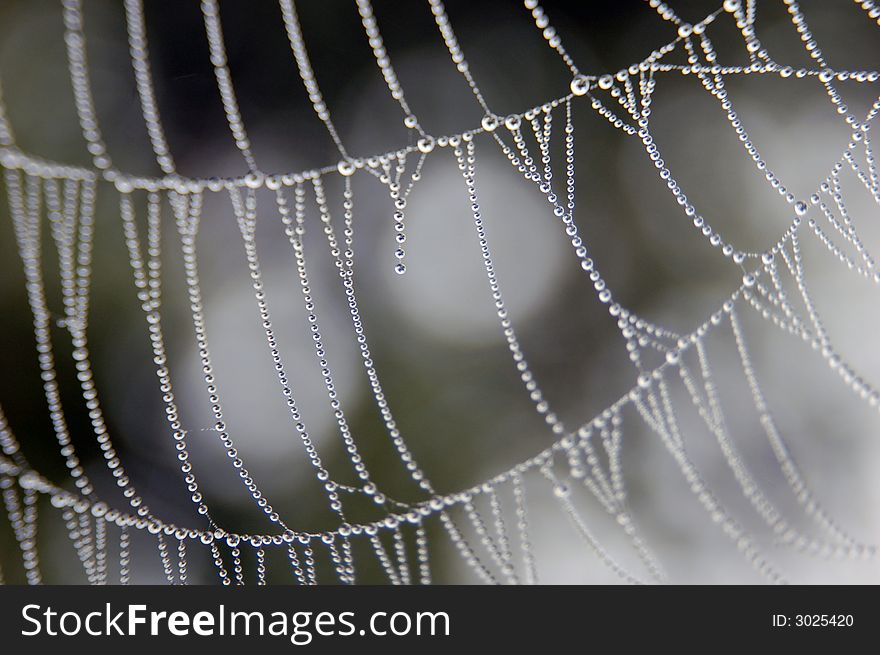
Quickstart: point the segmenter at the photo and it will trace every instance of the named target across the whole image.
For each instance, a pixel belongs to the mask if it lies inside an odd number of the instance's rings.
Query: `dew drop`
[[[348,177],[354,174],[355,168],[354,164],[350,161],[346,160],[343,160],[338,163],[337,168],[338,172],[343,176]]]
[[[589,78],[583,75],[577,75],[572,81],[570,87],[572,93],[576,96],[583,96],[589,91],[590,85]]]
[[[258,189],[262,186],[264,181],[264,177],[262,173],[256,172],[255,171],[247,174],[244,178],[244,183],[247,188],[252,189]]]
[[[493,132],[497,128],[499,123],[498,118],[493,115],[487,115],[482,119],[481,124],[483,129],[488,132]]]

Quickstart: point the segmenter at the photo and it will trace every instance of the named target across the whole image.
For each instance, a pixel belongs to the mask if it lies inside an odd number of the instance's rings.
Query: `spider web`
[[[649,428],[669,454],[707,516],[766,581],[786,579],[698,467],[680,417],[683,410],[697,411],[706,434],[715,441],[742,497],[776,544],[820,558],[875,558],[877,548],[848,534],[825,509],[795,462],[761,387],[740,315],[751,313],[810,345],[853,395],[872,409],[880,406],[880,393],[836,350],[808,286],[802,243],[813,238],[852,274],[880,284],[880,275],[845,201],[844,186],[855,182],[880,205],[880,178],[872,149],[871,126],[880,109],[880,97],[862,117],[851,112],[837,88],[842,83],[875,84],[879,72],[831,69],[796,1],[783,1],[812,65],[798,68],[774,61],[755,30],[756,1],[728,1],[697,23],[687,23],[667,4],[649,0],[647,6],[677,28],[677,38],[617,73],[593,75],[582,73],[536,0],[523,3],[544,39],[571,74],[570,91],[540,106],[507,116],[496,116],[472,73],[441,1],[429,0],[429,8],[451,60],[486,116],[478,127],[455,135],[430,135],[408,104],[368,0],[355,2],[377,66],[414,139],[407,147],[366,158],[349,155],[318,86],[293,0],[279,0],[284,27],[308,99],[339,152],[339,163],[315,170],[270,175],[259,167],[237,103],[216,0],[200,2],[211,60],[229,131],[249,171],[240,177],[196,179],[179,175],[167,142],[154,91],[142,0],[125,0],[126,23],[137,92],[160,177],[137,177],[115,168],[102,135],[92,97],[81,0],[63,0],[64,35],[77,115],[93,166],[84,168],[45,160],[19,149],[0,101],[0,162],[26,284],[43,390],[55,438],[69,478],[55,483],[28,464],[7,419],[0,410],[0,489],[28,583],[42,583],[38,538],[40,498],[60,517],[89,583],[130,582],[135,534],[149,534],[169,584],[185,584],[194,551],[211,559],[222,584],[266,583],[269,563],[290,568],[293,582],[356,583],[359,557],[373,558],[392,584],[431,583],[433,542],[442,534],[480,582],[535,583],[540,566],[533,547],[530,494],[550,495],[590,554],[625,582],[662,582],[668,577],[631,511],[621,452],[626,430]],[[396,419],[373,358],[356,290],[355,223],[357,208],[352,178],[370,175],[386,188],[394,207],[394,269],[405,276],[408,202],[428,159],[451,152],[471,214],[492,304],[526,395],[554,438],[550,446],[480,484],[450,493],[434,487],[428,462],[418,461]],[[481,208],[478,151],[496,147],[516,172],[542,195],[601,304],[620,332],[634,367],[632,388],[582,426],[564,425],[537,381],[506,306]],[[689,333],[678,333],[642,317],[617,302],[576,223],[574,108],[586,105],[629,139],[637,140],[686,218],[719,256],[742,271],[742,282],[716,303],[715,310]],[[238,452],[214,369],[197,247],[208,196],[222,197],[231,206],[242,241],[255,302],[282,399],[335,526],[311,532],[287,524]],[[153,512],[130,478],[111,438],[92,370],[88,334],[97,193],[116,198],[135,292],[143,314],[170,441],[176,449],[180,473],[202,524],[176,525]],[[770,249],[748,253],[724,237],[691,202],[664,161],[652,131],[652,104],[657,85],[674,76],[694,76],[723,113],[747,155],[784,203],[790,222]],[[772,171],[750,137],[728,92],[727,80],[740,76],[808,78],[821,85],[851,136],[845,150],[809,196],[798,199]],[[216,517],[189,452],[192,429],[182,419],[172,378],[163,317],[163,232],[171,228],[180,244],[192,331],[214,423],[210,429],[270,530],[243,534]],[[391,497],[368,467],[339,395],[307,264],[308,253],[303,235],[314,228],[321,232],[347,304],[349,326],[388,438],[420,499],[407,502]],[[258,213],[277,213],[293,256],[319,368],[351,470],[330,470],[300,413],[294,376],[276,334],[255,234]],[[708,340],[710,334],[732,342],[776,470],[809,528],[774,503],[738,448],[722,404]],[[59,389],[53,326],[66,332],[84,405],[108,475],[121,492],[111,499],[99,494],[78,455]],[[745,66],[719,63],[711,32],[722,21],[736,26],[749,60]],[[582,511],[588,497],[610,516],[631,552],[616,553]],[[45,244],[57,252],[63,318],[54,317],[44,272]],[[382,514],[377,520],[353,520],[351,507],[364,499]],[[855,3],[868,19],[879,22],[880,7],[868,0]],[[269,191],[273,202],[258,206],[258,193]],[[341,178],[341,200],[334,195],[335,178]]]

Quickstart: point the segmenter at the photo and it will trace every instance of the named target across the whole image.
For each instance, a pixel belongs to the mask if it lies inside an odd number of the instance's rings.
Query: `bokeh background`
[[[524,392],[497,323],[461,178],[450,151],[431,154],[408,206],[407,275],[395,275],[392,205],[386,191],[366,173],[354,176],[356,281],[368,337],[385,390],[408,444],[439,490],[452,491],[477,483],[547,447],[554,439]],[[627,391],[636,379],[619,332],[594,294],[545,200],[511,168],[490,138],[477,139],[479,191],[490,242],[506,301],[530,363],[559,416],[570,426],[580,425]],[[683,333],[703,321],[740,282],[742,272],[698,235],[659,178],[639,142],[615,130],[584,102],[575,102],[578,223],[600,269],[622,305]],[[325,529],[333,524],[279,393],[252,294],[241,239],[225,194],[208,194],[198,246],[211,345],[230,432],[251,472],[291,527]],[[89,343],[107,423],[134,483],[159,515],[184,525],[199,525],[178,470],[125,250],[115,189],[100,185]],[[759,376],[793,454],[829,511],[861,541],[880,542],[877,415],[851,394],[810,348],[742,309]],[[791,209],[754,168],[715,101],[692,76],[664,75],[657,81],[652,128],[665,160],[700,213],[741,249],[761,251],[773,243],[791,219]],[[276,1],[220,0],[231,74],[257,159],[266,172],[298,171],[334,163],[339,156],[302,90]],[[236,176],[247,171],[226,128],[197,1],[146,0],[146,25],[158,102],[171,150],[184,176]],[[10,120],[22,150],[61,162],[88,165],[67,73],[60,3],[52,0],[0,0],[0,77]],[[624,466],[635,517],[675,582],[747,582],[759,580],[693,498],[667,451],[637,420],[626,420]],[[362,157],[399,148],[412,140],[373,60],[353,1],[325,0],[297,3],[312,66],[347,150]],[[726,81],[742,120],[772,168],[799,198],[810,194],[844,150],[849,133],[816,79],[747,76]],[[481,91],[499,116],[567,94],[570,75],[520,4],[512,0],[449,0],[447,10]],[[214,433],[188,312],[179,243],[165,211],[163,316],[174,382],[204,494],[222,523],[243,531],[267,530],[267,523],[237,480]],[[3,190],[0,223],[0,402],[31,463],[52,480],[65,480],[41,390],[23,276]],[[352,480],[317,366],[290,248],[268,195],[261,193],[257,240],[275,327],[307,426],[331,471]],[[339,396],[370,469],[391,496],[417,499],[384,432],[363,372],[338,279],[312,209],[305,245],[318,313]],[[426,3],[376,0],[376,17],[408,100],[426,130],[437,136],[477,127],[483,114],[449,59]],[[156,174],[128,55],[122,2],[84,0],[85,28],[94,96],[104,136],[117,168],[136,174]],[[673,28],[639,0],[605,0],[585,3],[547,2],[543,5],[579,67],[590,74],[620,70],[676,37]],[[847,271],[805,236],[807,272],[819,309],[839,349],[870,381],[879,382],[877,288]],[[763,438],[727,328],[708,340],[732,432],[758,478],[795,524],[806,527]],[[542,480],[529,480],[530,513],[541,581],[568,583],[617,581],[581,543]],[[853,2],[805,0],[801,8],[832,67],[870,70],[880,59],[879,29]],[[739,521],[762,535],[762,527],[741,497],[713,438],[695,416],[681,415],[693,457]],[[85,465],[107,497],[122,506],[97,455],[60,329],[55,335],[66,411]],[[791,579],[807,582],[877,582],[878,564],[810,560],[761,540]],[[44,505],[38,540],[46,579],[62,582],[85,581],[56,510]],[[781,1],[758,3],[757,31],[776,61],[797,67],[810,63]],[[473,580],[437,525],[431,524],[431,557],[437,579],[452,582]],[[847,178],[848,206],[870,249],[880,235],[878,207]],[[630,563],[624,539],[584,492],[576,502],[605,545]],[[726,14],[709,29],[724,64],[747,63],[741,40]],[[135,534],[134,582],[164,582],[154,541]],[[0,559],[7,582],[22,582],[14,539],[6,519],[0,521]],[[877,85],[839,84],[855,115],[864,115],[878,91]],[[695,22],[717,7],[713,1],[677,1],[674,7]],[[191,582],[217,580],[209,559],[192,554]],[[378,566],[367,555],[358,559],[360,581],[382,581]],[[269,570],[270,582],[294,581],[281,560]],[[328,180],[328,195],[341,217],[339,179]],[[44,255],[48,280],[58,268],[47,237]],[[62,310],[57,285],[49,284],[50,306]]]

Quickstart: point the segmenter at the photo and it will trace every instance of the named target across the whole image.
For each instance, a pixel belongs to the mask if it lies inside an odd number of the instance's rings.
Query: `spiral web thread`
[[[852,114],[835,85],[846,80],[873,85],[880,77],[877,71],[844,71],[830,68],[796,1],[783,0],[813,66],[796,69],[773,60],[755,28],[756,1],[728,1],[696,24],[685,23],[668,4],[647,0],[646,5],[677,28],[678,38],[616,74],[583,75],[535,0],[524,3],[537,28],[573,76],[569,94],[519,114],[496,116],[472,75],[442,2],[429,0],[429,7],[450,57],[485,114],[479,128],[437,138],[426,131],[410,107],[387,52],[369,0],[356,0],[356,7],[378,67],[409,128],[417,134],[415,145],[368,158],[350,157],[336,129],[309,60],[293,0],[279,0],[284,26],[304,89],[342,157],[338,164],[299,173],[267,174],[259,168],[240,112],[226,57],[217,0],[201,1],[212,66],[230,131],[249,172],[231,179],[180,177],[166,141],[154,93],[141,0],[124,0],[130,51],[144,121],[162,177],[135,177],[115,169],[103,139],[91,94],[81,0],[62,0],[65,40],[76,109],[93,167],[67,166],[19,151],[0,98],[0,163],[26,281],[42,382],[54,435],[69,472],[69,482],[54,484],[30,467],[0,409],[0,487],[28,583],[43,582],[37,544],[39,496],[48,496],[61,517],[89,583],[110,584],[110,555],[118,558],[119,583],[130,581],[134,530],[151,534],[168,583],[186,584],[188,554],[200,548],[210,557],[222,584],[266,583],[267,553],[280,550],[298,584],[357,582],[353,542],[363,541],[393,585],[432,582],[429,528],[434,521],[480,582],[535,583],[540,569],[532,548],[527,490],[546,490],[591,553],[625,582],[665,581],[664,569],[640,533],[630,511],[620,455],[626,423],[639,421],[660,439],[702,507],[757,572],[773,583],[785,578],[722,503],[692,459],[672,401],[676,384],[684,390],[719,448],[742,493],[775,542],[816,557],[874,558],[878,550],[849,536],[825,511],[792,458],[761,390],[738,314],[751,311],[814,348],[854,395],[874,408],[880,407],[880,394],[837,354],[807,285],[800,242],[814,236],[850,272],[880,285],[880,272],[858,233],[841,191],[842,178],[852,176],[880,205],[880,178],[872,149],[871,126],[880,109],[879,97],[864,117]],[[404,274],[406,202],[429,155],[450,150],[460,171],[499,324],[527,394],[555,439],[547,449],[478,485],[452,494],[437,490],[407,445],[374,365],[355,290],[353,175],[371,174],[386,186],[395,205],[396,271]],[[588,422],[575,428],[561,423],[531,370],[505,306],[482,218],[477,181],[477,142],[494,142],[514,168],[545,197],[601,303],[618,326],[635,368],[633,388]],[[638,139],[683,212],[720,255],[742,269],[742,281],[692,333],[678,334],[648,321],[616,303],[574,221],[575,191],[573,106],[583,102],[630,138]],[[293,426],[338,523],[336,528],[318,534],[288,527],[241,460],[225,420],[222,394],[215,380],[205,317],[196,244],[206,193],[227,195],[242,238],[261,324]],[[171,440],[175,443],[182,476],[203,525],[183,528],[155,515],[133,485],[113,445],[92,373],[87,334],[96,194],[116,194],[134,286],[143,311]],[[651,132],[652,97],[659,80],[678,75],[695,76],[719,105],[756,168],[786,202],[792,220],[775,244],[763,253],[743,252],[723,238],[690,202],[664,162]],[[241,534],[216,522],[201,490],[173,390],[162,322],[162,231],[172,224],[179,237],[193,328],[217,434],[247,491],[275,529],[262,534]],[[749,137],[728,94],[725,79],[740,75],[815,78],[852,135],[844,152],[808,198],[797,199],[767,165]],[[388,435],[422,500],[405,504],[388,497],[369,472],[338,396],[310,285],[304,241],[308,213],[316,211],[341,283],[366,375]],[[301,417],[273,325],[254,234],[259,211],[277,212],[293,253],[324,384],[357,484],[343,484],[328,470]],[[768,498],[735,446],[720,400],[705,339],[712,332],[733,339],[757,415],[782,477],[818,536],[799,531]],[[82,398],[107,469],[121,491],[122,501],[113,506],[98,496],[74,449],[59,391],[41,245],[47,238],[57,251],[64,314],[60,324],[69,337]],[[582,514],[582,496],[590,496],[614,519],[638,557],[638,570],[628,570],[604,545]],[[741,35],[750,64],[729,67],[718,62],[711,37],[713,23],[732,20]],[[359,524],[346,518],[346,500],[353,495],[369,496],[385,514],[381,520]],[[342,219],[331,211],[324,180],[339,175],[344,180]],[[561,175],[550,154],[558,124],[566,159]],[[870,0],[856,0],[857,9],[880,26],[880,8]],[[274,190],[275,206],[258,210],[256,190]],[[146,233],[138,227],[136,201],[146,199]],[[683,51],[688,64],[669,64],[668,54]],[[336,577],[319,580],[322,559]]]

